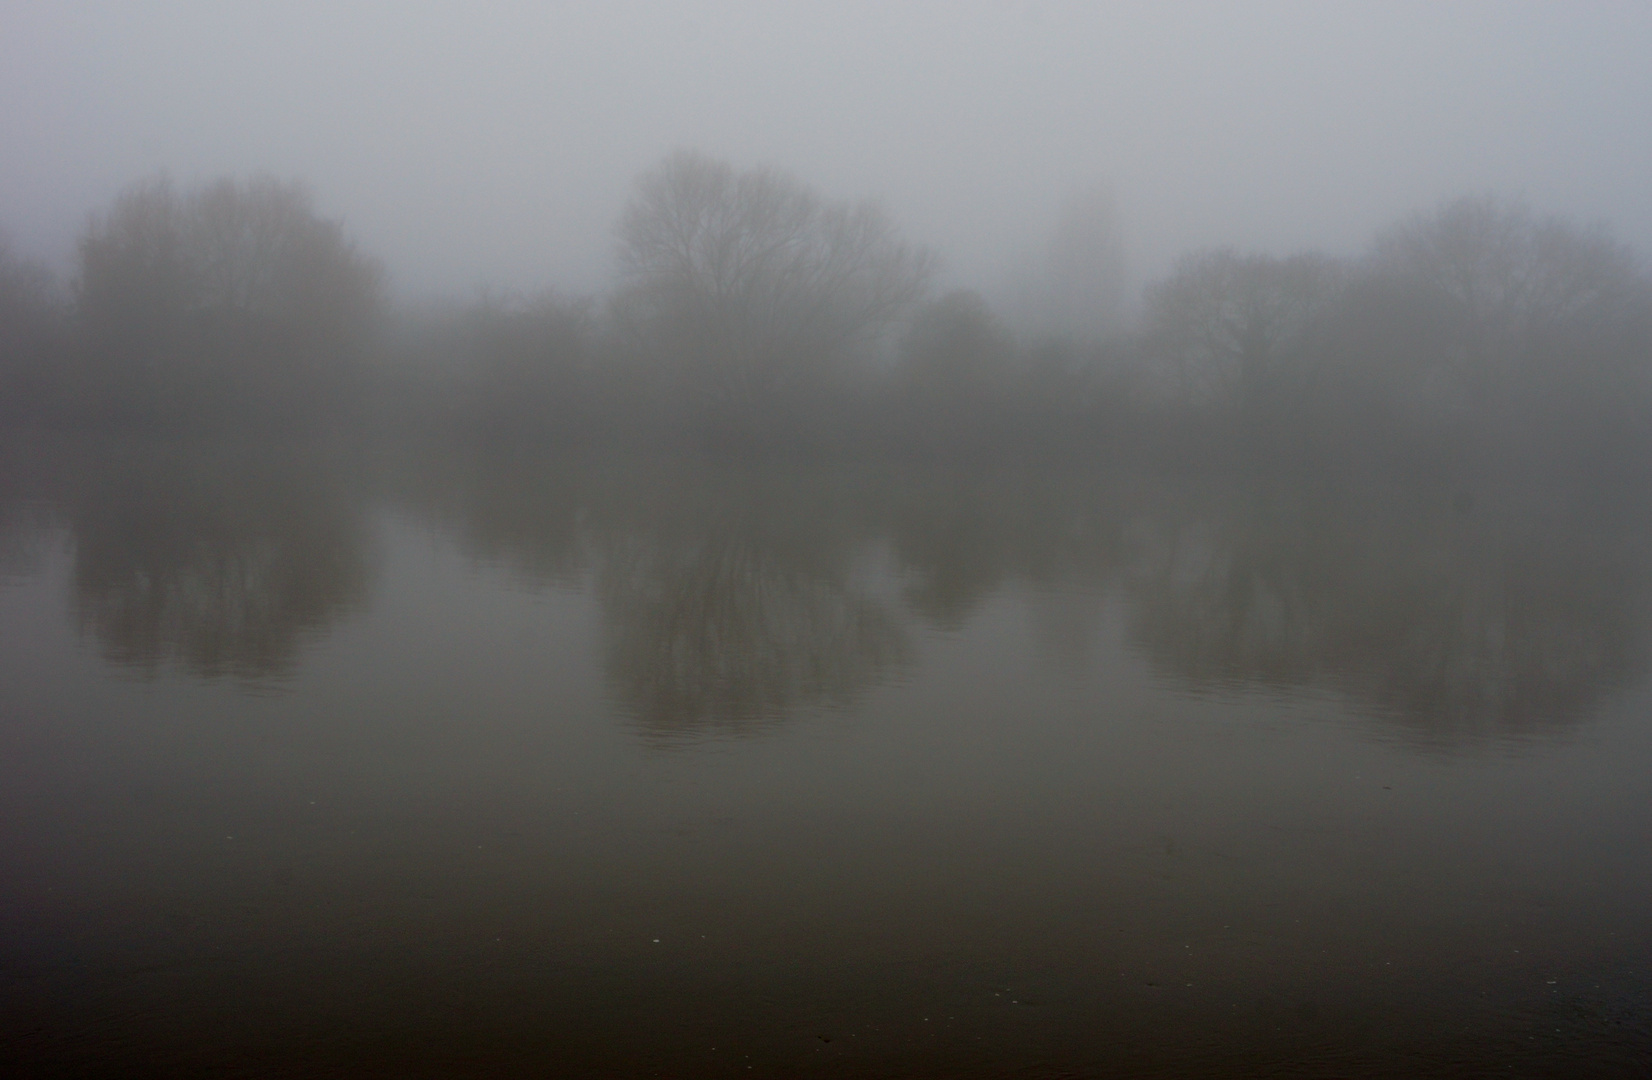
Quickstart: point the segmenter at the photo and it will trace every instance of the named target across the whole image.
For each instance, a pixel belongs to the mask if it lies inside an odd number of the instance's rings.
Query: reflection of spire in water
[[[0,500],[0,586],[37,574],[46,557],[48,540],[55,532],[55,520],[43,505],[28,503],[12,504]]]
[[[612,685],[627,707],[650,733],[658,737],[689,736],[713,730],[736,733],[777,721],[794,708],[816,703],[845,704],[908,660],[911,651],[901,625],[876,601],[852,594],[841,582],[800,571],[775,554],[737,537],[714,536],[678,549],[627,543],[609,559],[599,579],[609,639],[606,661]]]

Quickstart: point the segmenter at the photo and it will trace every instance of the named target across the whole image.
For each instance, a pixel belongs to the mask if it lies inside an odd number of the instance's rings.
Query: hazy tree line
[[[1608,234],[1486,195],[1458,199],[1384,229],[1357,259],[1215,250],[1190,254],[1143,294],[1136,319],[1107,334],[1014,334],[975,292],[935,293],[935,256],[908,243],[875,205],[828,199],[791,175],[675,152],[639,178],[615,230],[618,281],[607,297],[500,298],[412,312],[388,304],[379,264],[352,245],[340,223],[320,217],[302,185],[261,177],[180,189],[162,177],[132,186],[85,228],[68,284],[0,247],[0,415],[11,426],[160,430],[327,427],[532,444],[632,444],[975,457],[1047,453],[1161,462],[1367,462],[1404,466],[1491,461],[1596,475],[1635,469],[1652,440],[1652,280],[1637,257]],[[1064,324],[1101,327],[1067,312]]]

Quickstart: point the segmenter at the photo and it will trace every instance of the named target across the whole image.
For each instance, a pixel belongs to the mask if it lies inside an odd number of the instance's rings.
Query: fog
[[[1491,190],[1582,221],[1609,220],[1631,246],[1652,248],[1652,144],[1640,134],[1652,88],[1652,13],[1637,5],[1430,4],[1112,5],[1045,3],[832,4],[808,9],[759,3],[410,5],[297,3],[252,9],[208,3],[34,5],[7,1],[0,16],[0,222],[19,251],[46,258],[67,274],[75,235],[128,183],[165,169],[183,183],[265,172],[310,183],[325,216],[342,218],[363,247],[384,259],[398,297],[469,296],[481,289],[591,293],[607,287],[613,270],[611,232],[633,177],[670,149],[689,146],[737,164],[782,166],[836,197],[874,197],[915,241],[941,254],[945,284],[978,289],[998,304],[1043,263],[1063,205],[1078,193],[1109,187],[1117,204],[1132,286],[1161,277],[1181,252],[1222,244],[1283,254],[1307,247],[1351,255],[1384,223],[1453,195]]]
[[[9,1076],[1200,1076],[1643,1075],[1652,1051],[1652,465],[1652,6],[990,4],[38,5],[0,1],[0,1073]]]

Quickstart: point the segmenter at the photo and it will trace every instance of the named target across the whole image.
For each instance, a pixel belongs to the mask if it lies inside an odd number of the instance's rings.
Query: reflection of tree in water
[[[1167,529],[1155,522],[1137,577],[1136,603],[1132,623],[1134,635],[1162,667],[1194,683],[1205,684],[1235,681],[1287,684],[1303,681],[1313,674],[1316,648],[1323,629],[1312,622],[1319,613],[1309,599],[1286,550],[1264,546],[1250,549],[1233,547],[1206,521]]]
[[[1511,551],[1460,551],[1456,571],[1427,581],[1412,594],[1426,616],[1407,629],[1391,616],[1385,633],[1397,643],[1395,663],[1362,673],[1367,695],[1394,708],[1402,718],[1436,729],[1521,731],[1578,722],[1610,693],[1631,683],[1644,669],[1647,633],[1639,560],[1623,550],[1603,550],[1584,543],[1557,553],[1540,539],[1526,538]]]
[[[1498,524],[1442,506],[1427,513],[1396,508],[1229,503],[1221,510],[1163,528],[1137,578],[1133,636],[1160,669],[1199,686],[1241,682],[1283,686],[1322,682],[1369,703],[1426,738],[1447,740],[1557,728],[1581,721],[1605,696],[1642,674],[1647,642],[1642,544],[1626,533],[1589,534],[1517,514]]]
[[[646,727],[659,736],[694,733],[710,728],[739,732],[780,718],[793,707],[820,702],[842,705],[907,659],[909,649],[903,629],[885,608],[869,598],[852,594],[841,582],[809,576],[774,555],[731,536],[713,536],[688,549],[663,549],[637,546],[615,554],[603,568],[601,591],[609,630],[608,663],[610,678]]]
[[[421,453],[402,470],[398,493],[423,513],[451,524],[463,552],[480,563],[501,565],[537,584],[568,582],[583,572],[589,559],[581,533],[581,521],[598,484],[587,470],[528,454],[492,453],[473,447],[441,447],[441,453]]]
[[[50,456],[28,441],[15,440],[0,433],[0,586],[32,577],[38,572],[55,541],[59,523],[50,498],[52,472]]]
[[[649,732],[661,738],[759,727],[805,705],[848,701],[906,663],[911,653],[900,612],[852,585],[851,556],[886,537],[907,611],[942,630],[964,627],[985,602],[1009,589],[1024,602],[1038,649],[1069,669],[1090,664],[1106,596],[1120,597],[1130,637],[1161,672],[1194,686],[1330,687],[1437,742],[1552,728],[1581,721],[1609,692],[1641,675],[1649,641],[1642,532],[1592,518],[1566,519],[1459,504],[1451,493],[1410,485],[1405,495],[1349,490],[1315,496],[1285,483],[1206,491],[1085,471],[869,470],[667,462],[567,466],[557,461],[501,463],[484,456],[425,492],[459,522],[467,547],[541,581],[593,568],[605,622],[607,675],[614,693]]]
[[[916,612],[939,629],[954,630],[964,625],[978,606],[1013,579],[1037,586],[1059,584],[1064,590],[1086,580],[1100,586],[1123,559],[1116,494],[1094,474],[959,473],[907,476],[886,494],[897,556],[909,579],[903,596]],[[1092,614],[1068,610],[1059,619],[1070,630],[1085,632]],[[1045,628],[1059,636],[1060,628],[1053,623]]]
[[[76,500],[70,518],[76,541],[74,571],[75,611],[81,628],[96,636],[110,660],[148,671],[172,660],[194,674],[255,680],[287,674],[305,637],[319,633],[365,596],[369,574],[359,519],[324,462],[275,461],[237,462],[221,448],[207,446],[155,455],[140,454],[99,475]]]
[[[594,460],[481,448],[420,465],[405,493],[421,509],[452,521],[466,551],[535,583],[570,579],[593,566],[604,623],[607,674],[612,692],[651,734],[666,739],[711,731],[746,731],[778,720],[799,706],[846,703],[906,661],[910,653],[904,629],[884,604],[853,589],[847,563],[866,540],[858,505],[867,489],[858,476],[805,465],[781,468],[653,458]]]
[[[44,507],[28,504],[10,504],[0,497],[0,586],[29,577],[38,572],[46,551],[46,540],[52,525],[52,518]]]
[[[851,587],[843,563],[854,548],[850,510],[832,498],[835,489],[802,476],[771,481],[745,476],[660,496],[651,528],[625,527],[608,546],[598,581],[606,623],[608,672],[614,690],[650,733],[663,739],[708,731],[743,732],[780,719],[789,711],[812,704],[845,704],[907,662],[911,651],[903,626],[883,604]]]

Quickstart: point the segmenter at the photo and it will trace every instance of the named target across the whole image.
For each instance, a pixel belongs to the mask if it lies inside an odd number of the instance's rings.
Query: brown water
[[[9,1076],[1144,1076],[1645,1075],[1652,1056],[1652,534],[1640,509],[1495,485],[1179,483],[1076,470],[882,469],[163,445],[8,449],[0,498],[0,1062]]]

